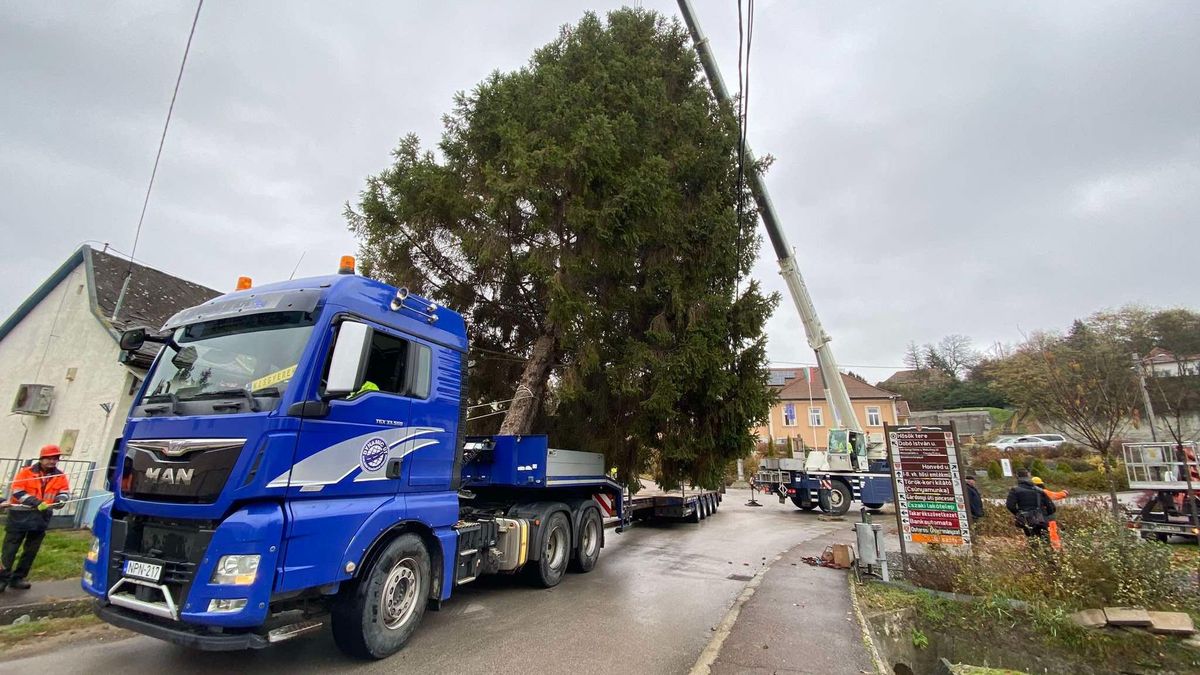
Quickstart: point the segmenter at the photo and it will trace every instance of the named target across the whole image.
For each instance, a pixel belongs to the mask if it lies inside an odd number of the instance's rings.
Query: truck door
[[[408,396],[411,341],[383,326],[371,324],[372,331],[360,388],[351,394],[330,400],[328,413],[322,417],[306,418],[302,421],[300,440],[289,482],[289,494],[300,497],[312,495],[324,497],[382,495],[395,494],[406,481],[407,472],[402,457],[412,451],[414,437],[422,436],[422,429],[409,426],[410,400]]]

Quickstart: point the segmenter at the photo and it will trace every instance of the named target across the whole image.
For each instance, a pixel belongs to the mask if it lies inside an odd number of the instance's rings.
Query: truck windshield
[[[167,345],[152,374],[141,404],[167,402],[174,404],[190,401],[212,401],[227,410],[231,405],[220,400],[243,401],[250,410],[259,411],[276,407],[296,371],[297,365],[313,328],[313,318],[305,312],[274,312],[198,323],[176,329],[173,342]]]

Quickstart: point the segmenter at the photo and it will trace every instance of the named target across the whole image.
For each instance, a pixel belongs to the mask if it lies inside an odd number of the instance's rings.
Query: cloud
[[[963,332],[982,345],[1019,339],[1023,331],[1064,326],[1074,317],[1128,302],[1194,306],[1200,287],[1192,268],[1200,242],[1200,96],[1200,5],[1195,3],[997,2],[902,5],[759,3],[751,62],[750,141],[756,152],[777,157],[766,181],[840,361],[857,365],[898,365],[905,344]],[[209,3],[203,10],[138,252],[140,260],[222,290],[244,273],[261,282],[286,277],[304,253],[299,275],[327,272],[356,247],[340,215],[345,202],[355,200],[366,176],[385,168],[397,139],[411,131],[433,146],[455,91],[468,90],[494,69],[513,70],[588,8],[604,12],[618,3],[546,2],[522,3]],[[83,240],[108,241],[128,251],[194,6],[129,1],[120,5],[0,3],[0,148],[0,314],[6,315]],[[728,83],[736,83],[737,9],[727,3],[696,3]],[[796,314],[787,298],[768,325],[772,359],[812,361]],[[754,273],[772,290],[785,290],[768,245]],[[645,6],[675,15],[674,2],[644,2]],[[881,379],[887,370],[855,369]]]

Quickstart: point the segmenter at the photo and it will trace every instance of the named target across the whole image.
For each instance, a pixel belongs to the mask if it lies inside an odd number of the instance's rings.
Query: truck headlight
[[[220,558],[215,569],[210,583],[221,585],[250,585],[254,583],[261,556],[257,555],[227,555]]]
[[[98,561],[100,549],[100,542],[99,538],[94,536],[91,542],[90,549],[86,555],[86,559],[88,562],[95,563]]]

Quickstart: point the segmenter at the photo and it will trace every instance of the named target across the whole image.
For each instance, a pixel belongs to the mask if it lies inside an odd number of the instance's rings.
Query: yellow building
[[[768,425],[758,428],[756,432],[761,442],[794,447],[825,448],[829,429],[838,426],[831,407],[826,399],[821,369],[816,367],[796,368],[772,368],[769,386],[778,393],[778,400],[771,410]],[[846,387],[858,420],[873,442],[883,443],[883,424],[907,423],[909,414],[908,404],[897,394],[874,386],[853,376],[839,373]]]

